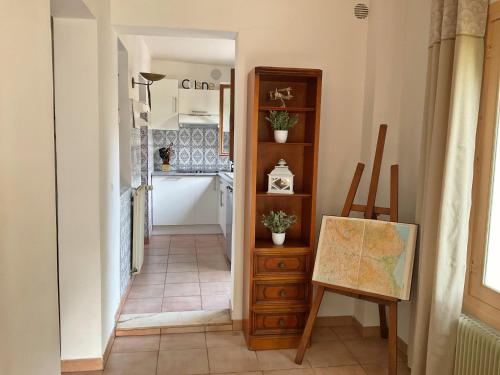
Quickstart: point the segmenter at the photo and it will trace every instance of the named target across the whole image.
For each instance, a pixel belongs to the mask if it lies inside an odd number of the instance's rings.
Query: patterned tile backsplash
[[[230,170],[230,162],[228,156],[220,156],[218,152],[218,129],[215,127],[190,127],[177,130],[152,130],[154,163],[154,170],[161,170],[162,162],[158,152],[159,148],[166,147],[172,142],[174,146],[174,154],[170,163],[174,169],[185,170],[200,170],[205,171],[226,170]]]

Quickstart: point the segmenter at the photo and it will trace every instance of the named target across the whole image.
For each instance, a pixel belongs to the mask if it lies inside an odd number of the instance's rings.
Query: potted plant
[[[275,245],[280,246],[284,243],[287,230],[295,223],[297,219],[296,215],[287,215],[284,211],[270,211],[268,215],[262,215],[262,224],[272,232],[272,240]]]
[[[266,117],[266,120],[270,122],[271,126],[274,130],[274,137],[276,143],[286,143],[287,138],[288,134],[288,130],[294,127],[298,122],[298,114],[291,115],[286,111],[269,111],[269,117]]]

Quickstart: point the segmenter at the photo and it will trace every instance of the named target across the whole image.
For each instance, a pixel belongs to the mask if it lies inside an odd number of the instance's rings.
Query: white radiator
[[[148,190],[148,185],[142,185],[133,192],[133,210],[132,233],[132,273],[135,274],[140,273],[144,259],[144,232],[145,210],[145,196]]]
[[[466,315],[462,315],[459,322],[454,373],[456,375],[500,375],[500,333],[480,322]]]

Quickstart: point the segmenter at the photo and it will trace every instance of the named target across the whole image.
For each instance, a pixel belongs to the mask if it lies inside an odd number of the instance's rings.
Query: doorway
[[[140,129],[140,163],[141,185],[149,186],[146,202],[145,224],[146,242],[142,266],[130,279],[129,286],[124,292],[124,302],[116,329],[124,329],[211,324],[230,324],[234,278],[231,273],[233,217],[234,94],[235,40],[184,35],[151,35],[145,34],[119,34],[119,42],[123,47],[128,64],[128,82],[135,81],[125,89],[119,85],[119,98],[127,97],[130,101],[131,126],[120,121],[120,135],[132,132],[131,141],[125,143],[120,138],[120,147],[132,147],[131,157],[123,157],[124,163],[131,162],[130,171],[137,170],[132,143],[134,129]],[[130,214],[130,208],[125,205],[122,217]],[[130,220],[122,220],[122,225],[129,226]]]

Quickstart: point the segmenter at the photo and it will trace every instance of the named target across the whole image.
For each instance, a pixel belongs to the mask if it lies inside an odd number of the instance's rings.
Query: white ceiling
[[[225,65],[234,65],[235,59],[235,41],[230,39],[193,38],[189,37],[167,36],[143,36],[145,42],[149,50],[152,59],[159,59],[199,63]]]

